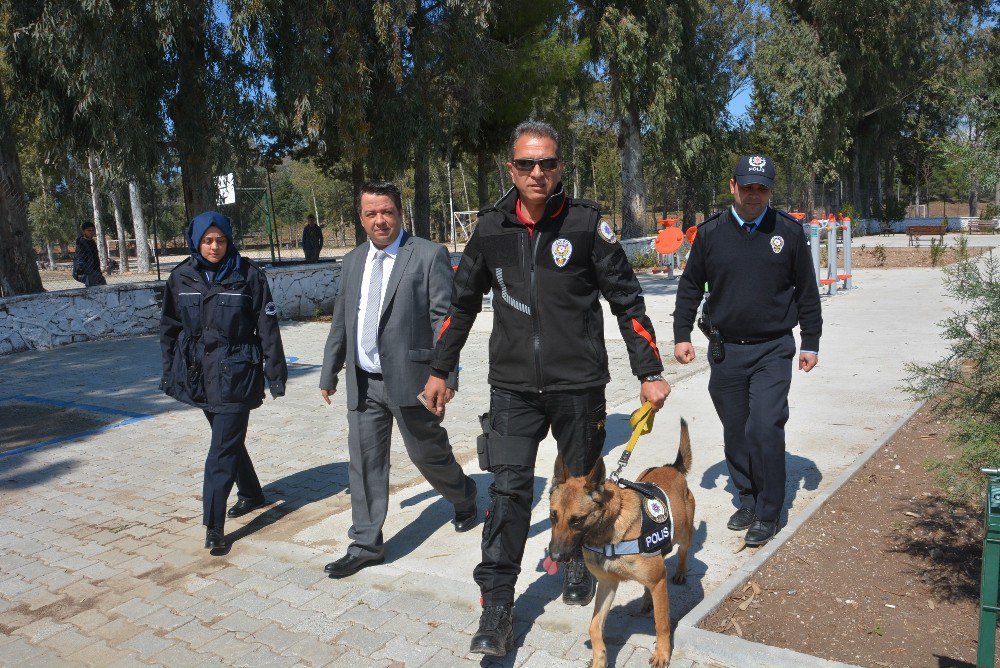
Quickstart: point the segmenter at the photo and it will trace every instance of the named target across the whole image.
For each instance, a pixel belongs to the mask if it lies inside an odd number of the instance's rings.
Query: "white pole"
[[[844,263],[844,270],[845,277],[844,289],[853,289],[852,270],[852,239],[851,220],[846,217],[843,222],[843,241]]]
[[[837,254],[837,228],[840,226],[835,223],[827,223],[828,268],[828,273],[827,278],[832,281],[829,285],[829,295],[836,295],[838,287]]]
[[[819,224],[815,220],[810,223],[810,248],[814,270],[817,282],[817,286],[821,285],[820,282],[820,243]]]
[[[454,251],[457,252],[457,241],[455,219],[452,192],[452,186],[451,165],[450,160],[446,162],[446,169],[448,186],[449,194],[448,192],[449,211],[451,222],[451,233]]]

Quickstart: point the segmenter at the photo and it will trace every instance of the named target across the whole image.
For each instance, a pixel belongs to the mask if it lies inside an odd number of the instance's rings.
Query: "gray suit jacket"
[[[384,379],[390,402],[396,406],[418,405],[417,395],[422,392],[430,373],[430,363],[437,334],[450,308],[453,274],[447,249],[433,242],[406,234],[395,259],[383,300],[379,329],[378,349]],[[319,388],[330,390],[336,389],[339,371],[346,366],[347,392],[347,407],[353,411],[359,408],[357,349],[357,331],[361,284],[370,241],[355,248],[344,257],[340,288],[335,300],[331,328],[326,344]],[[448,386],[457,390],[458,380],[456,372],[449,377]]]

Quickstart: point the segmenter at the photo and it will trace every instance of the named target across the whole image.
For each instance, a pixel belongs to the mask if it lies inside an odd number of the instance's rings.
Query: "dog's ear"
[[[571,477],[568,469],[561,454],[558,454],[554,466],[554,473],[551,487],[554,488],[564,484],[569,477]]]
[[[598,458],[594,466],[588,475],[587,480],[587,487],[592,490],[602,488],[606,477],[606,469],[602,458]]]

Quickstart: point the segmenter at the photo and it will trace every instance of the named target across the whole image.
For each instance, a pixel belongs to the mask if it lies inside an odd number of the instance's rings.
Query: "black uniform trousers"
[[[481,590],[484,605],[513,605],[514,590],[529,531],[534,482],[534,463],[538,445],[551,428],[559,452],[573,476],[583,475],[591,470],[604,449],[606,413],[605,387],[581,390],[539,393],[513,391],[495,387],[490,390],[491,436],[501,443],[504,436],[525,437],[534,440],[534,448],[525,459],[531,464],[522,466],[504,465],[491,468],[494,478],[489,490],[491,501],[484,523],[482,542],[482,562],[474,569],[474,577]]]
[[[738,493],[740,506],[754,512],[759,520],[777,521],[782,510],[785,493],[785,425],[789,416],[788,397],[796,346],[793,336],[789,334],[771,341],[745,345],[725,343],[725,360],[716,363],[709,357],[711,369],[709,392],[724,429],[725,456],[731,479]]]
[[[250,410],[237,413],[215,413],[204,411],[212,430],[211,443],[205,464],[203,488],[203,525],[222,529],[225,521],[227,500],[235,482],[240,499],[257,499],[263,496],[262,489],[245,444]]]

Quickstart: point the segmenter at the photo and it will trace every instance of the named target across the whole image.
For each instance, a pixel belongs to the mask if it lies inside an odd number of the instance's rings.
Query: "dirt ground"
[[[879,244],[877,237],[866,238],[862,245],[853,247],[852,262],[853,268],[889,268],[942,266],[954,263],[959,259],[955,249],[951,247],[946,248],[938,259],[937,265],[934,264],[930,246],[926,239],[922,241],[920,247],[886,247]],[[975,258],[991,249],[980,247],[969,247],[968,255]],[[843,258],[838,258],[839,262],[843,263]]]
[[[745,588],[725,601],[701,626],[706,629],[850,664],[881,667],[892,666],[923,667],[974,666],[976,662],[983,527],[982,511],[971,507],[955,507],[948,503],[925,466],[929,459],[949,459],[955,455],[946,439],[947,427],[925,406],[750,579]]]

